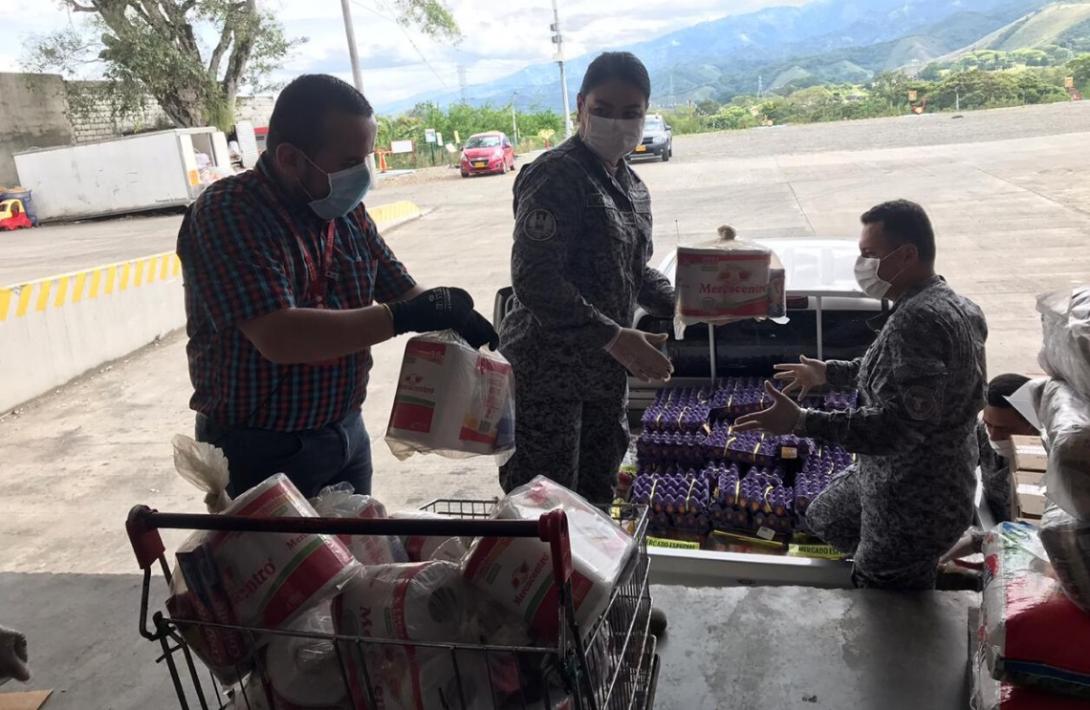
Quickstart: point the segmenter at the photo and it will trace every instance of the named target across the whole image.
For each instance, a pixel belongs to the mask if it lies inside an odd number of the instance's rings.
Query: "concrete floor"
[[[657,710],[808,710],[812,709],[959,710],[968,707],[967,668],[969,607],[979,604],[979,594],[940,592],[910,595],[867,590],[844,592],[794,587],[711,589],[652,587],[652,593],[659,604],[668,597],[671,612],[668,633],[658,648],[662,662],[656,706]]]
[[[939,234],[940,268],[955,286],[981,304],[990,322],[990,369],[1033,371],[1041,332],[1033,301],[1036,293],[1090,278],[1090,183],[1084,147],[1090,143],[1090,102],[1052,107],[973,114],[783,128],[677,139],[675,162],[638,165],[654,196],[658,255],[675,245],[675,219],[684,242],[708,239],[719,224],[731,223],[744,235],[857,235],[859,213],[878,201],[900,196],[919,200],[931,211]],[[0,418],[0,482],[5,498],[0,523],[0,623],[30,630],[36,685],[66,690],[53,702],[57,708],[165,707],[162,669],[154,666],[148,644],[136,635],[135,563],[122,527],[126,511],[138,502],[173,511],[200,511],[200,495],[173,472],[169,441],[174,433],[191,431],[183,337],[175,335]],[[423,284],[466,286],[487,313],[495,291],[508,281],[511,176],[461,181],[456,174],[382,189],[381,202],[408,197],[434,212],[389,234],[389,242]],[[396,340],[374,349],[376,364],[364,416],[374,440],[377,496],[393,509],[415,507],[436,496],[489,497],[498,492],[492,461],[419,459],[399,464],[381,441],[404,344]],[[0,284],[172,248],[177,216],[51,227],[20,243],[26,232],[0,236]],[[122,697],[109,689],[132,688]]]

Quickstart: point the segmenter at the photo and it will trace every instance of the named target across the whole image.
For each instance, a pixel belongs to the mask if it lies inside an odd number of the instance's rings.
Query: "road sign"
[[[1065,78],[1065,88],[1070,89],[1074,88],[1074,76],[1069,76]]]
[[[444,141],[441,133],[436,132],[435,135],[435,142],[439,145],[443,145]]]
[[[436,130],[430,128],[425,130],[425,138],[427,143],[431,144],[435,144],[437,141],[437,137]]]
[[[391,145],[391,152],[395,154],[402,154],[413,153],[414,151],[413,141],[409,140],[404,140],[400,141],[393,141]]]
[[[918,94],[917,90],[909,90],[908,94],[908,98],[909,102],[916,102],[918,99]]]

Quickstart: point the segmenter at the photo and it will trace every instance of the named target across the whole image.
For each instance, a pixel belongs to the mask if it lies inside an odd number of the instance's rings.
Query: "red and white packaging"
[[[585,633],[592,623],[604,612],[617,582],[635,549],[635,540],[602,512],[575,493],[540,475],[527,484],[514,490],[497,505],[495,518],[535,520],[545,513],[561,507],[567,514],[574,571],[571,584],[577,622]],[[559,591],[554,578],[549,544],[534,538],[494,538],[484,537],[474,543],[463,564],[463,573],[469,582],[526,623],[534,638],[547,643],[555,642],[559,629]]]
[[[988,533],[984,541],[985,571],[982,612],[982,647],[991,676],[1008,683],[1034,687],[1048,692],[1090,699],[1090,616],[1078,608],[1065,594],[1048,560],[1035,528],[1026,524],[1004,522]]]
[[[311,502],[320,517],[371,519],[384,519],[388,517],[384,505],[373,497],[354,493],[350,484],[341,484],[337,486],[323,488]],[[400,536],[368,535],[339,535],[340,540],[345,544],[356,559],[365,565],[377,565],[408,562],[409,560]]]
[[[348,584],[334,604],[334,620],[339,634],[364,638],[427,642],[475,642],[471,600],[458,566],[447,562],[428,562],[367,567]],[[467,708],[487,707],[488,671],[484,658],[475,651],[457,651],[457,674],[450,651],[428,647],[386,645],[364,642],[361,660],[367,664],[367,673],[363,674],[359,663],[354,663],[350,673],[352,696],[361,707],[369,707],[365,679],[369,679],[379,709],[427,710],[440,707],[460,707],[463,699]],[[464,697],[459,699],[459,674]]]
[[[460,563],[467,552],[466,542],[461,537],[444,537],[413,535],[405,535],[400,538],[411,562],[422,562],[434,560],[456,563]],[[443,516],[435,513],[424,511],[399,511],[390,516],[395,519],[448,519]]]
[[[678,339],[683,338],[686,326],[698,323],[720,325],[740,320],[778,317],[784,309],[783,267],[777,271],[777,280],[772,279],[774,256],[770,250],[757,244],[736,239],[733,228],[725,226],[719,228],[719,239],[709,244],[677,248],[675,334]]]
[[[973,685],[970,706],[970,710],[1090,710],[1090,702],[1074,698],[1053,694],[1036,688],[1020,686],[992,678],[987,665],[986,655],[981,648],[975,655],[973,661]]]
[[[240,625],[259,628],[279,628],[291,622],[302,613],[333,596],[360,569],[360,565],[341,541],[331,535],[234,532],[216,532],[208,534],[199,533],[210,551],[220,574],[224,589]],[[225,509],[224,514],[250,517],[317,517],[315,510],[285,475],[276,474],[238,497]]]
[[[414,337],[407,343],[386,436],[387,445],[399,460],[404,460],[416,453],[434,453],[453,458],[494,454],[502,465],[514,453],[514,380],[511,365],[497,353],[485,353],[472,348],[453,333]]]

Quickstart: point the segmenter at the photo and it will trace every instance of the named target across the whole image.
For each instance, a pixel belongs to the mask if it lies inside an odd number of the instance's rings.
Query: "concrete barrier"
[[[185,325],[184,300],[180,261],[174,253],[163,253],[7,287],[0,287],[0,412],[7,411],[109,361],[120,358]],[[388,229],[421,216],[420,208],[410,202],[397,202],[368,210],[380,229]]]

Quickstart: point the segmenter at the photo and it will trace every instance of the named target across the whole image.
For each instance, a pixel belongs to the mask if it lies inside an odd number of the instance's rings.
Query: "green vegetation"
[[[410,113],[393,118],[380,117],[377,144],[380,148],[388,149],[393,141],[410,140],[415,142],[416,154],[391,156],[388,160],[390,167],[405,168],[450,164],[457,161],[458,154],[449,155],[444,147],[435,146],[434,150],[425,141],[425,129],[435,129],[442,135],[444,143],[454,144],[457,149],[472,134],[490,131],[503,131],[515,142],[511,105],[498,107],[490,105],[476,107],[465,104],[455,104],[445,111],[432,104],[418,104]],[[541,148],[563,134],[563,122],[560,115],[549,110],[533,110],[528,112],[516,110],[515,121],[518,131],[516,152],[525,152]]]
[[[996,52],[990,51],[964,55],[949,65],[933,65],[916,77],[899,72],[882,73],[866,84],[826,84],[784,89],[758,97],[752,95],[736,96],[726,105],[707,99],[686,107],[663,111],[676,134],[752,128],[757,126],[859,119],[901,115],[917,110],[930,112],[995,108],[1066,101],[1071,98],[1065,87],[1065,78],[1071,76],[1081,93],[1090,95],[1090,53],[1073,59],[1072,53],[1040,51]],[[1050,63],[1066,57],[1067,63],[1059,67]]]

